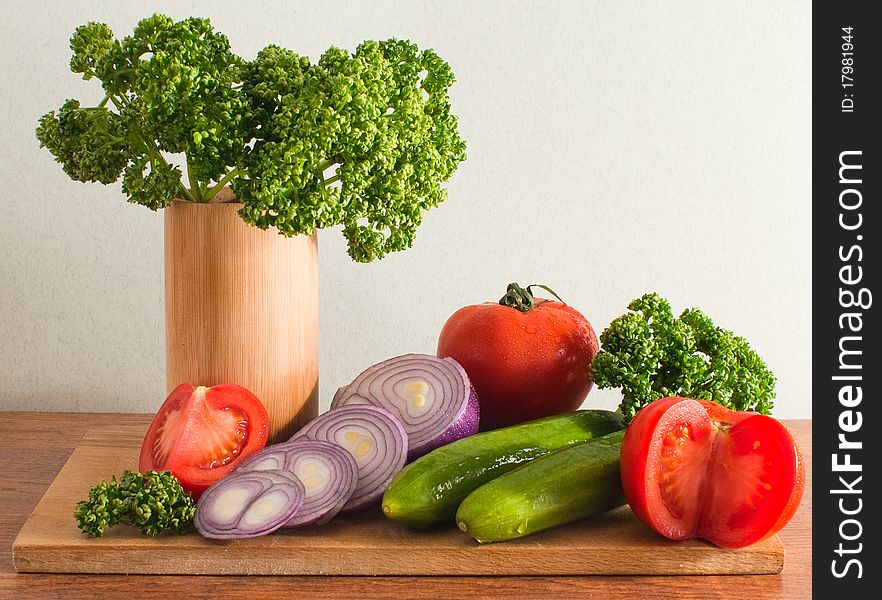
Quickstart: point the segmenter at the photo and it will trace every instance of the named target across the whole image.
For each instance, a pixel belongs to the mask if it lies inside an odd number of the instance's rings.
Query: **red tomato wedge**
[[[672,397],[657,400],[639,412],[627,429],[621,450],[621,475],[623,490],[632,509],[643,522],[663,536],[676,540],[699,537],[723,547],[743,547],[769,537],[781,529],[794,514],[802,497],[805,483],[805,468],[802,456],[789,432],[779,421],[767,416],[732,411],[713,402]]]
[[[180,480],[182,487],[196,498],[215,482],[234,470],[239,463],[265,446],[268,433],[268,417],[265,409],[256,396],[242,386],[231,384],[223,384],[211,387],[195,386],[185,382],[174,389],[160,408],[149,428],[142,444],[139,461],[139,470],[168,470]]]

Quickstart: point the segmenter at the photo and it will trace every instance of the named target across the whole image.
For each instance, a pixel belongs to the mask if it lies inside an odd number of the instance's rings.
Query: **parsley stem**
[[[203,202],[209,202],[234,178],[245,173],[244,171],[237,168],[234,168],[224,176],[216,185],[203,195]]]
[[[197,202],[205,202],[199,181],[196,177],[193,166],[190,160],[188,158],[187,163],[188,178],[190,185],[191,192],[194,196]]]
[[[321,162],[316,166],[317,170],[321,175],[329,167],[337,162],[332,159],[328,159]]]

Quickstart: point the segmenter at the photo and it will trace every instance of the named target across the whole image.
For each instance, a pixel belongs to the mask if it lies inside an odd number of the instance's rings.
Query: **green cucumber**
[[[584,518],[626,504],[620,481],[619,457],[624,430],[550,453],[486,483],[466,497],[456,513],[456,520],[460,529],[482,543],[514,539]]]
[[[414,527],[423,527],[452,522],[462,500],[481,485],[529,461],[553,451],[580,443],[592,438],[624,429],[625,423],[620,414],[604,410],[583,410],[545,418],[513,426],[477,434],[441,447],[414,461],[397,474],[384,493],[382,508],[387,517]]]

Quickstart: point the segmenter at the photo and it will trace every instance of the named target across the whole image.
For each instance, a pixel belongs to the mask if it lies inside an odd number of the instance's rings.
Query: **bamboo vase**
[[[227,382],[240,384],[254,393],[266,407],[269,418],[269,443],[283,441],[318,414],[318,319],[317,236],[286,238],[273,229],[263,230],[245,224],[238,216],[239,203],[201,204],[177,201],[164,209],[165,289],[167,392],[182,382],[208,386]]]

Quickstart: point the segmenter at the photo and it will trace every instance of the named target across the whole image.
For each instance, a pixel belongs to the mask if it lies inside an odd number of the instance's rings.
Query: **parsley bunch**
[[[408,40],[365,41],[353,53],[332,47],[315,63],[284,48],[269,45],[250,63],[231,52],[227,37],[213,29],[208,19],[194,18],[177,21],[158,14],[140,21],[131,35],[117,40],[107,25],[93,22],[77,28],[71,39],[71,71],[101,82],[105,96],[95,107],[83,107],[74,99],[41,117],[36,136],[74,180],[110,184],[122,177],[122,189],[130,201],[157,210],[177,199],[210,203],[229,184],[244,205],[239,214],[246,222],[265,229],[273,225],[283,235],[312,234],[316,229],[342,225],[352,258],[365,263],[411,246],[424,210],[437,206],[447,196],[443,185],[465,158],[465,144],[459,136],[456,117],[451,114],[448,91],[455,79],[449,65],[431,50],[421,50]],[[181,154],[187,175],[170,159]]]
[[[196,504],[189,492],[185,492],[176,478],[169,472],[148,471],[142,474],[126,470],[118,482],[114,476],[110,482],[104,481],[91,488],[88,500],[78,502],[74,515],[78,526],[86,534],[96,537],[102,537],[106,528],[122,523],[130,525],[140,530],[142,534],[154,536],[166,530],[182,533],[187,532],[191,527],[196,508]]]
[[[662,397],[675,396],[712,400],[736,411],[752,411],[767,414],[772,410],[776,378],[745,339],[717,326],[699,309],[688,309],[675,319],[668,301],[657,294],[651,292],[631,302],[628,307],[631,311],[613,320],[600,336],[602,350],[596,355],[591,364],[593,379],[600,388],[620,387],[624,396],[619,410],[629,419],[647,404]]]

